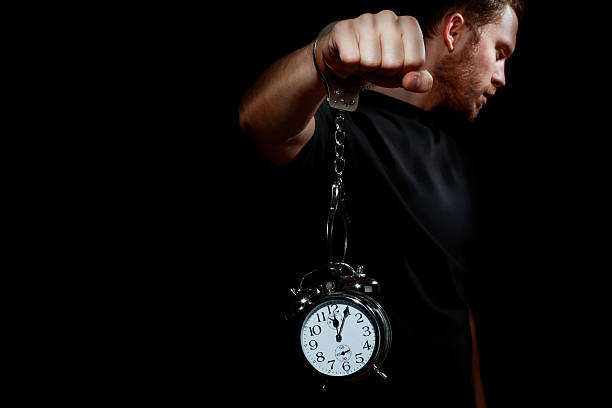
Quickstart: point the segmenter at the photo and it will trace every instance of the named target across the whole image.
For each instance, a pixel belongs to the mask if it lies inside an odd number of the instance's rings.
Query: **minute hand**
[[[344,315],[340,328],[336,337],[337,342],[341,342],[342,338],[341,335],[347,316],[350,315],[349,308],[348,306],[347,306],[343,313],[344,313]]]

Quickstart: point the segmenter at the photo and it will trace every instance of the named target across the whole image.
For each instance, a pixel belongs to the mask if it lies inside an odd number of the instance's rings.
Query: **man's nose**
[[[496,65],[496,69],[492,77],[492,84],[496,87],[502,87],[506,85],[505,72],[505,61],[503,60]]]

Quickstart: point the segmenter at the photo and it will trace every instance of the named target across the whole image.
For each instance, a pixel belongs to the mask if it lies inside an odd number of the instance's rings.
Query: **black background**
[[[244,326],[253,331],[261,314],[272,313],[269,293],[286,288],[275,273],[305,255],[300,249],[322,238],[315,233],[295,234],[318,220],[315,209],[328,203],[302,202],[291,208],[292,183],[259,158],[237,127],[239,97],[273,61],[310,42],[328,22],[396,6],[388,1],[365,6],[356,2],[336,4],[325,2],[270,4],[255,3],[219,5],[209,8],[158,8],[152,14],[133,13],[127,25],[138,21],[127,39],[117,38],[119,58],[111,63],[120,74],[121,97],[111,96],[113,109],[131,117],[127,126],[106,126],[112,157],[121,163],[102,187],[114,195],[98,194],[104,214],[97,222],[104,236],[104,252],[98,254],[106,270],[127,270],[109,277],[103,274],[115,302],[103,297],[108,310],[99,311],[110,331],[101,330],[98,363],[108,369],[99,392],[127,391],[134,400],[241,400],[240,392],[255,392],[250,399],[265,402],[275,398],[268,391],[280,378],[255,378],[251,367],[259,362],[252,337],[244,334]],[[601,228],[599,192],[608,185],[600,181],[602,146],[592,101],[585,96],[591,84],[585,71],[582,38],[569,28],[567,15],[540,2],[528,1],[525,17],[519,29],[516,51],[506,65],[507,86],[490,101],[475,124],[470,145],[479,168],[481,197],[481,229],[475,297],[483,379],[490,407],[543,406],[589,396],[594,387],[586,367],[590,357],[593,320],[586,291],[596,286],[593,273],[603,269],[593,256],[600,248],[592,237]],[[265,341],[265,331],[260,331],[256,341]]]

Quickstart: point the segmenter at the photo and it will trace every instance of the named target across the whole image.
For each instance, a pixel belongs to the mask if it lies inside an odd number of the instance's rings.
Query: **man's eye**
[[[502,50],[498,50],[497,53],[497,59],[499,60],[505,58],[505,56],[506,56],[504,51]]]

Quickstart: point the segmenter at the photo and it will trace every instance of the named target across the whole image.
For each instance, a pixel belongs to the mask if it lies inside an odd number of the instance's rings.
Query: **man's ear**
[[[464,18],[461,13],[456,12],[446,18],[444,26],[443,37],[446,46],[449,52],[453,51],[460,37],[466,30],[468,28],[465,22]]]

